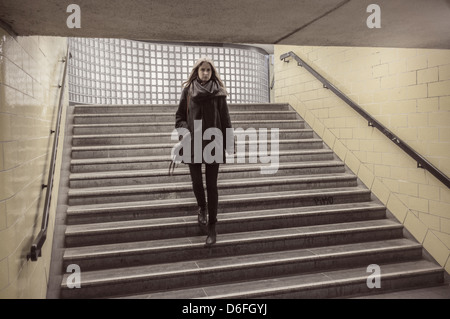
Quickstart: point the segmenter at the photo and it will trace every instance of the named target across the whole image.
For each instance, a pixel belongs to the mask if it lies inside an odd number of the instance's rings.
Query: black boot
[[[215,228],[215,224],[208,224],[208,236],[206,240],[206,246],[210,246],[216,243],[216,239],[217,233]]]
[[[199,208],[197,212],[198,216],[198,223],[202,225],[206,225],[207,221],[206,216],[206,209]]]

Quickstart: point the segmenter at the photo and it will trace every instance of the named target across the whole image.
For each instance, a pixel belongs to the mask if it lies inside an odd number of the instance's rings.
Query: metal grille
[[[178,104],[182,89],[181,85],[187,79],[196,60],[204,55],[212,58],[230,94],[228,98],[229,103],[269,103],[269,84],[268,55],[244,46],[238,47],[191,46],[174,44],[162,44],[121,39],[70,38],[69,43],[72,56],[69,66],[69,101],[76,103],[99,104]]]

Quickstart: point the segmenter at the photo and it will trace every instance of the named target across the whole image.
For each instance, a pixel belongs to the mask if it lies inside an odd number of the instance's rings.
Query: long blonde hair
[[[209,63],[211,67],[212,71],[211,80],[216,80],[220,87],[222,87],[226,92],[226,87],[221,79],[212,59],[208,57],[203,57],[199,59],[198,59],[192,69],[189,78],[184,82],[182,84],[183,87],[189,87],[193,81],[197,79],[198,75],[198,70],[201,64],[205,62]]]

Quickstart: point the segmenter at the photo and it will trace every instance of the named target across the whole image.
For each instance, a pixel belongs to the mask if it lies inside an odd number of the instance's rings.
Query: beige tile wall
[[[275,46],[275,102],[289,102],[336,153],[360,178],[446,270],[450,273],[450,190],[427,171],[417,168],[417,163],[376,129],[369,127],[366,121],[330,91],[323,88],[320,82],[293,61],[288,63],[279,60],[280,55],[292,51],[314,68],[343,92],[446,174],[450,177],[450,50],[404,49],[388,48],[311,47]]]
[[[41,258],[36,262],[27,261],[26,256],[33,240],[40,230],[45,196],[45,192],[40,186],[47,183],[49,167],[54,135],[50,135],[50,130],[55,128],[59,94],[58,85],[61,81],[63,63],[57,62],[65,56],[67,45],[66,38],[50,37],[13,37],[0,27],[0,298],[45,298],[47,286],[54,220],[50,219],[48,236]],[[59,176],[57,172],[53,191],[51,217],[55,214]],[[65,135],[63,126],[60,139]],[[65,107],[69,104],[65,98]]]

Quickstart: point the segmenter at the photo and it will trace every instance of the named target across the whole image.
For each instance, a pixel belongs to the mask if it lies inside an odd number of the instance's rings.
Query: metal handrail
[[[61,62],[65,63],[63,72],[62,84],[57,86],[61,89],[60,93],[57,119],[55,131],[51,130],[51,134],[55,133],[53,144],[53,148],[47,185],[42,185],[42,188],[46,188],[46,193],[43,216],[42,219],[41,229],[31,246],[30,251],[27,255],[27,260],[37,261],[38,257],[41,257],[41,250],[46,240],[47,234],[52,192],[56,162],[57,152],[62,110],[63,99],[65,88],[68,59],[70,58],[69,47],[68,45],[66,56]]]
[[[450,179],[441,171],[397,136],[358,105],[349,98],[310,66],[293,52],[291,51],[281,55],[279,60],[284,60],[284,62],[289,62],[288,58],[292,57],[299,64],[297,65],[303,67],[308,71],[323,84],[323,87],[332,91],[345,102],[368,121],[368,125],[376,128],[391,140],[395,144],[404,151],[417,162],[417,167],[422,168],[427,170],[440,181],[450,189]]]

